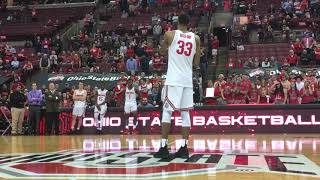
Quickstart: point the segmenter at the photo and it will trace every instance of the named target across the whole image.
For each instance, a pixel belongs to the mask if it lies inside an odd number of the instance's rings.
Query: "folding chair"
[[[12,124],[11,122],[12,118],[11,115],[11,111],[5,106],[1,106],[0,109],[0,111],[4,118],[8,123],[8,125],[6,129],[5,130],[1,130],[2,134],[1,133],[2,137],[10,128],[11,126],[12,128]]]

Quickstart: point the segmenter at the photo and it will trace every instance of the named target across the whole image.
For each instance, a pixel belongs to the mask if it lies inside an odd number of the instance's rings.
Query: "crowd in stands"
[[[244,14],[248,19],[247,25],[242,26],[240,30],[241,35],[244,42],[248,42],[250,32],[255,29],[258,33],[259,41],[262,42],[278,40],[278,38],[274,37],[275,31],[279,31],[281,35],[280,39],[283,41],[289,41],[296,37],[293,30],[300,29],[309,29],[317,35],[319,34],[320,24],[319,20],[320,10],[320,2],[317,0],[288,0],[276,1],[268,0],[267,2],[247,1],[234,1],[233,7],[233,11],[238,14]],[[266,4],[270,4],[268,8],[266,8]]]
[[[263,73],[258,73],[252,76],[253,77],[243,74],[233,73],[225,77],[221,74],[216,82],[208,81],[207,88],[214,88],[215,98],[206,98],[205,102],[210,105],[219,104],[307,104],[318,103],[320,99],[320,84],[318,80],[319,76],[319,73],[317,69],[310,69],[305,72],[297,71],[290,71],[284,69],[277,73],[271,73],[267,71]]]
[[[88,13],[84,18],[84,28],[75,34],[70,40],[69,47],[63,50],[60,36],[48,37],[35,36],[32,42],[35,52],[26,56],[24,60],[17,58],[22,50],[15,50],[12,46],[6,45],[3,48],[3,54],[1,64],[4,72],[16,69],[24,68],[25,73],[32,73],[33,69],[38,67],[43,71],[50,73],[75,73],[77,72],[118,73],[122,74],[117,86],[113,89],[109,89],[110,101],[109,107],[121,107],[123,104],[123,92],[129,75],[134,81],[135,87],[139,89],[140,93],[140,104],[147,104],[151,107],[161,105],[161,90],[163,83],[161,76],[166,68],[166,58],[158,53],[158,48],[161,37],[166,31],[175,29],[177,24],[177,16],[183,11],[178,11],[178,7],[174,7],[170,13],[162,15],[156,13],[150,18],[152,22],[150,29],[143,25],[135,24],[130,27],[119,24],[115,29],[109,30],[101,30],[96,28],[95,18],[93,13]],[[58,83],[56,89],[61,92],[61,107],[72,107],[72,96],[73,90],[77,87],[68,87],[60,89]],[[88,92],[88,105],[92,105],[96,87],[90,87],[90,85],[85,85]],[[1,98],[5,105],[7,98],[10,92],[10,88],[4,88]],[[197,93],[196,98],[199,103],[200,100],[200,81],[195,79]],[[193,7],[189,4],[195,2],[181,3],[186,8],[190,8],[188,12],[192,15]],[[18,83],[25,75],[22,73],[15,73],[17,77],[13,83]],[[190,27],[191,31],[195,32],[201,36],[203,41],[204,34],[199,32],[196,27]],[[42,92],[48,91],[46,85],[42,85]],[[152,75],[153,79],[142,78],[147,75]],[[164,6],[165,9],[171,3],[167,2]],[[130,16],[138,16],[138,14],[130,14]],[[142,3],[137,5],[143,7]],[[138,13],[149,13],[142,11]]]

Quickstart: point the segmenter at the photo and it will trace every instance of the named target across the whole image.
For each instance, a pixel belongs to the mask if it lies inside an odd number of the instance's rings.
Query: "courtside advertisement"
[[[221,110],[206,110],[198,109],[190,112],[191,118],[191,132],[194,133],[269,133],[297,133],[301,132],[305,133],[312,132],[320,132],[320,113],[317,108],[308,109],[283,109],[279,110],[273,109],[269,109],[263,110],[259,109],[237,110],[229,110],[225,109]],[[150,111],[142,111],[138,113],[138,131],[142,134],[156,134],[160,133],[161,127],[161,112],[156,110]],[[123,112],[107,112],[105,118],[101,121],[104,133],[109,133],[118,134],[124,128],[124,117]],[[83,126],[82,133],[95,133],[95,129],[96,124],[92,114],[93,113],[87,112],[85,117],[82,120]],[[173,113],[172,120],[172,133],[180,133],[182,120],[179,113]],[[59,117],[62,120],[70,116],[70,113],[65,113]],[[133,120],[133,117],[129,117],[129,122]]]

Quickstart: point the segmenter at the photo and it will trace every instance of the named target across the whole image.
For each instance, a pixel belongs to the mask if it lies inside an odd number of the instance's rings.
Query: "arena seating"
[[[2,26],[0,33],[1,36],[6,36],[6,40],[12,41],[13,40],[24,40],[33,38],[35,34],[42,36],[50,36],[54,34],[58,30],[60,30],[71,23],[84,17],[88,13],[94,9],[91,7],[65,7],[63,8],[59,8],[37,9],[36,11],[35,22],[21,22],[17,20],[10,22],[5,22]],[[10,11],[1,16],[1,19],[6,18],[10,14],[14,14],[14,11]],[[58,23],[51,26],[46,26],[50,19],[54,24],[58,19]]]

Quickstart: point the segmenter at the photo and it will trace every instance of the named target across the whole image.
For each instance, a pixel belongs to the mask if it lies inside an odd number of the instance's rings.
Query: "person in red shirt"
[[[151,43],[147,43],[147,44],[144,48],[144,50],[149,56],[152,55],[153,51],[153,48]]]
[[[288,103],[291,104],[299,104],[299,99],[298,101],[299,97],[299,93],[296,87],[295,83],[291,83],[291,87],[289,91],[288,92]]]
[[[49,42],[48,38],[44,38],[44,39],[41,44],[42,44],[42,52],[47,53],[45,54],[49,54],[49,50],[50,40]]]
[[[161,71],[162,69],[162,60],[158,53],[155,53],[153,58],[152,59],[153,70],[157,71]]]
[[[125,70],[125,65],[123,57],[121,57],[117,63],[116,61],[116,64],[118,72],[124,72]]]
[[[227,103],[228,104],[232,104],[234,103],[232,91],[233,87],[233,85],[231,81],[231,79],[229,80],[227,80],[225,85],[223,89],[223,92],[225,100]]]
[[[128,79],[126,76],[127,75],[123,72],[122,72],[118,81],[120,84],[120,85],[125,86],[126,86]]]
[[[214,36],[211,41],[212,55],[213,57],[217,56],[219,45],[219,41],[217,36]]]
[[[230,0],[224,0],[223,4],[224,6],[224,11],[230,11],[231,7],[231,3]]]
[[[314,97],[315,91],[314,87],[313,89],[310,82],[311,81],[305,81],[304,87],[302,91],[302,97],[301,104],[309,104],[314,102],[315,100],[315,95]]]
[[[81,68],[81,60],[79,55],[74,53],[73,51],[71,59],[72,60],[71,64],[72,62],[72,68],[76,68],[74,67],[78,68]]]
[[[124,95],[126,87],[126,86],[121,84],[119,80],[117,83],[117,85],[114,89],[115,94],[115,98],[117,106],[117,107],[121,107],[124,103]]]
[[[247,100],[249,100],[249,104],[259,104],[259,93],[257,87],[253,82],[251,88],[249,95],[249,99]]]
[[[135,51],[134,53],[134,48],[130,45],[128,49],[127,50],[127,57],[129,58],[130,57],[134,57]]]
[[[296,42],[294,42],[291,46],[292,50],[293,48],[294,53],[298,55],[299,56],[300,56],[303,50],[303,45],[299,39],[297,37]]]
[[[172,22],[168,22],[165,27],[165,31],[172,31],[174,27],[173,26],[171,23]]]
[[[138,87],[138,89],[140,93],[140,97],[143,98],[148,98],[148,94],[149,90],[148,86],[146,82],[146,79],[142,78],[144,79],[140,79],[139,89]]]
[[[211,2],[210,4],[209,0],[205,0],[203,6],[203,11],[206,17],[210,17],[211,9]]]
[[[288,58],[287,56],[287,60],[291,67],[292,66],[296,66],[298,63],[299,57],[295,54],[293,50],[290,50],[289,53]]]
[[[90,50],[90,54],[96,59],[103,57],[102,56],[102,52],[100,48],[96,47],[96,46],[94,43],[93,46]]]

